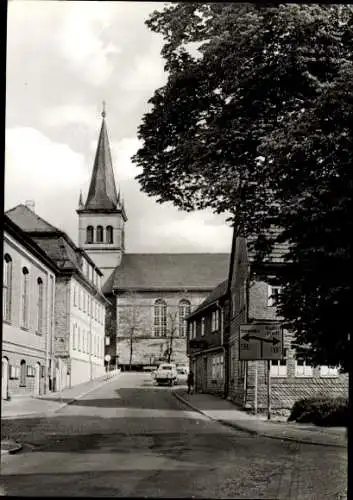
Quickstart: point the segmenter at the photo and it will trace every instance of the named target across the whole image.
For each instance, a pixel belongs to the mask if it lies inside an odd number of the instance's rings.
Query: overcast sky
[[[230,252],[231,232],[223,217],[204,211],[190,214],[179,211],[170,204],[160,205],[140,191],[138,182],[134,179],[138,171],[129,158],[138,150],[137,129],[147,108],[147,101],[156,89],[164,84],[166,79],[160,54],[163,41],[143,24],[150,13],[163,7],[163,3],[137,2],[92,2],[21,0],[12,0],[8,5],[6,121],[5,210],[29,200],[34,200],[36,213],[63,230],[77,243],[78,217],[76,213],[80,189],[86,197],[101,121],[102,100],[106,100],[107,124],[117,185],[123,195],[128,218],[126,229],[126,248],[128,252]]]

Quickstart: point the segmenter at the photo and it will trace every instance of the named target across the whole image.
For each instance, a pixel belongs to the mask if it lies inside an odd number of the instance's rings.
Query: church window
[[[96,239],[98,243],[102,243],[103,241],[103,227],[101,226],[97,226]]]
[[[185,319],[190,313],[191,303],[187,300],[184,299],[179,302],[179,336],[182,337],[186,337],[187,326],[186,319]]]
[[[12,259],[7,253],[4,257],[3,283],[3,319],[9,321],[11,320],[11,307],[12,285]]]
[[[159,299],[155,301],[154,308],[154,336],[160,336],[165,337],[167,334],[167,306],[164,300]]]
[[[94,230],[93,226],[88,226],[86,232],[86,243],[90,244],[93,243],[94,239]]]
[[[112,242],[113,244],[113,227],[111,226],[107,226],[106,229],[106,242],[111,244]]]

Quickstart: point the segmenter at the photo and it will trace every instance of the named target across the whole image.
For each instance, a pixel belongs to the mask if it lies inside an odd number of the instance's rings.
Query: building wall
[[[117,346],[117,353],[120,365],[129,364],[129,350],[131,325],[134,325],[134,355],[133,362],[136,364],[151,364],[152,360],[160,359],[163,354],[168,347],[170,342],[171,331],[174,329],[173,338],[173,347],[174,357],[176,362],[184,363],[188,362],[186,354],[186,337],[179,337],[178,306],[180,300],[185,299],[190,301],[191,305],[191,310],[195,309],[204,299],[209,292],[187,292],[189,293],[163,291],[159,292],[150,292],[138,292],[120,293],[116,299],[117,334],[116,338]],[[154,334],[154,304],[157,299],[163,299],[167,305],[167,318],[168,324],[166,337],[156,337]]]
[[[51,327],[53,311],[50,289],[50,281],[55,282],[55,275],[49,268],[14,238],[5,231],[4,236],[4,258],[8,253],[12,260],[11,299],[11,314],[9,319],[5,320],[3,316],[2,357],[6,359],[7,372],[2,375],[8,376],[8,396],[13,397],[17,395],[34,395],[36,378],[31,372],[40,364],[39,390],[41,394],[48,391],[49,363],[53,331]],[[28,328],[23,327],[21,323],[22,301],[22,267],[27,267],[29,274],[28,312],[29,311]],[[43,303],[42,328],[41,332],[37,332],[38,298],[38,288],[37,281],[40,277],[43,283]],[[20,385],[20,369],[21,361],[26,361],[26,371],[30,371],[25,380],[25,384]]]
[[[268,284],[262,280],[249,281],[249,269],[245,247],[240,243],[236,248],[234,276],[231,288],[234,307],[231,317],[231,323],[229,344],[230,348],[229,387],[229,394],[232,400],[246,408],[264,410],[267,406],[267,361],[239,361],[239,329],[241,324],[247,323],[248,319],[256,322],[273,321],[277,323],[281,321],[281,317],[277,315],[276,306],[268,306]],[[348,397],[348,374],[343,374],[336,376],[320,376],[320,367],[314,368],[311,376],[296,376],[296,369],[295,350],[291,348],[292,335],[284,330],[284,349],[286,349],[286,376],[275,376],[272,371],[271,378],[271,403],[273,410],[290,409],[296,400],[306,397],[311,397],[319,395]],[[247,303],[242,307],[243,297]],[[244,289],[248,291],[244,296]],[[248,307],[248,318],[246,313]]]
[[[78,384],[104,375],[104,342],[105,320],[105,305],[102,300],[93,294],[91,290],[75,278],[75,277],[58,280],[56,300],[56,350],[58,356],[64,360],[69,377],[65,377],[64,369],[61,370],[59,389]]]

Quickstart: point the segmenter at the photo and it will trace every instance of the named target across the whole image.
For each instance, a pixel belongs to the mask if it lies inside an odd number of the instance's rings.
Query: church
[[[125,226],[128,222],[127,212],[120,190],[117,190],[108,136],[105,110],[102,111],[102,121],[87,198],[84,200],[81,192],[77,211],[79,247],[83,249],[103,273],[103,284],[102,291],[111,304],[106,310],[105,337],[105,349],[106,357],[111,367],[141,369],[166,361],[178,363],[187,363],[186,346],[186,318],[227,275],[229,263],[229,253],[128,253],[125,249]]]

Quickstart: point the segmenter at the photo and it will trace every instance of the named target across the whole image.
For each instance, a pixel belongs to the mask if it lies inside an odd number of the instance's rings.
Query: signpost
[[[248,361],[251,360],[267,360],[267,387],[268,419],[271,419],[271,397],[270,376],[271,360],[281,360],[283,357],[283,331],[281,325],[277,323],[271,324],[258,323],[254,324],[240,325],[239,346],[239,359]],[[257,391],[257,365],[256,367],[255,393]],[[255,401],[257,401],[257,394],[255,394]]]

